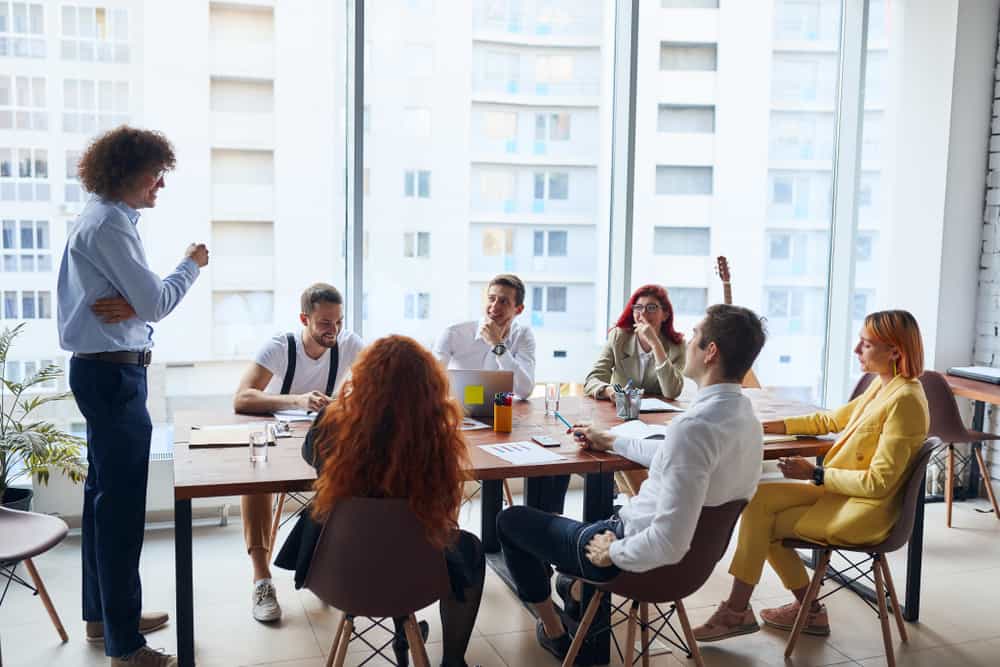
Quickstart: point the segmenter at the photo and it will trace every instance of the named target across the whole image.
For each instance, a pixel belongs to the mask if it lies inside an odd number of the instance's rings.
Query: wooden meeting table
[[[174,430],[175,555],[178,656],[181,667],[194,666],[194,602],[192,546],[192,499],[263,493],[309,492],[315,479],[314,469],[301,458],[300,448],[308,425],[295,424],[292,438],[282,438],[270,449],[267,463],[250,464],[248,446],[189,447],[191,427],[258,421],[273,421],[273,418],[236,415],[227,412],[183,411],[175,415]],[[576,473],[584,477],[583,521],[606,519],[613,511],[614,489],[613,472],[643,468],[636,463],[614,454],[580,449],[555,418],[545,416],[541,399],[515,403],[512,433],[496,433],[490,429],[465,432],[469,447],[469,478],[483,481],[481,537],[491,565],[509,583],[496,534],[496,517],[502,509],[502,480],[510,478],[525,477],[525,500],[530,504],[539,477]],[[549,449],[565,457],[562,461],[542,464],[514,465],[484,451],[477,446],[529,440],[540,433],[560,439],[561,446]],[[609,427],[622,423],[609,402],[576,397],[563,397],[560,412],[571,422],[587,416],[598,426]],[[745,390],[762,420],[805,414],[815,410],[815,406],[781,399],[767,390]],[[765,445],[764,460],[794,455],[821,456],[832,446],[832,439],[802,438],[794,441]],[[589,648],[605,663],[610,658],[610,636],[603,632]],[[669,422],[677,413],[643,413],[642,421],[655,424]],[[610,600],[606,599],[594,628],[610,619]],[[585,599],[593,592],[585,587]]]

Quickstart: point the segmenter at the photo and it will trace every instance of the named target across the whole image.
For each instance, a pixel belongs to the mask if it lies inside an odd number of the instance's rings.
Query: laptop
[[[493,398],[496,393],[513,392],[513,371],[463,370],[455,370],[449,369],[448,373],[451,391],[451,395],[463,405],[466,415],[473,417],[493,417]]]
[[[947,374],[968,379],[976,380],[993,384],[1000,384],[1000,369],[989,367],[975,366],[969,367],[952,367],[947,370]]]

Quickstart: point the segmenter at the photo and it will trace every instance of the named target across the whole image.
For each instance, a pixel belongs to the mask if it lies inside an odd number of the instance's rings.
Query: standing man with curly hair
[[[121,126],[95,139],[79,161],[79,178],[91,196],[68,237],[58,276],[58,325],[61,347],[72,353],[69,382],[78,406],[86,420],[88,469],[82,514],[83,612],[88,640],[104,642],[112,667],[130,665],[177,666],[177,658],[149,648],[142,634],[166,625],[166,613],[142,614],[139,563],[143,541],[150,442],[152,427],[147,407],[147,368],[151,360],[153,328],[148,324],[165,318],[179,303],[208,261],[208,250],[204,244],[190,244],[176,269],[163,280],[149,269],[137,227],[141,209],[154,207],[166,173],[176,166],[172,144],[160,133]]]

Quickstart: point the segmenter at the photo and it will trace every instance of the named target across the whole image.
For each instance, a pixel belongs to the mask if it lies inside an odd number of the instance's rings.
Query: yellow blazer
[[[639,378],[639,357],[641,350],[636,333],[615,327],[609,332],[607,341],[600,355],[585,380],[585,393],[589,396],[596,397],[610,384],[626,384],[631,377],[635,382],[634,386],[643,388],[646,394],[655,394],[671,399],[679,395],[683,387],[683,372],[686,354],[684,343],[675,344],[660,333],[660,339],[667,353],[667,361],[661,366],[657,366],[655,358],[648,363],[643,376]]]
[[[898,376],[883,387],[878,377],[863,394],[837,410],[783,420],[788,434],[817,435],[838,432],[840,436],[825,457],[824,495],[796,522],[795,530],[802,538],[825,543],[851,545],[876,544],[886,537],[897,519],[901,505],[901,488],[914,458],[927,436],[929,425],[927,401],[919,381]]]

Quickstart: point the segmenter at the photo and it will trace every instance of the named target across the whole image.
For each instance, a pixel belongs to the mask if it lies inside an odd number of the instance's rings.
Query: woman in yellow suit
[[[820,467],[799,456],[778,461],[785,478],[803,481],[762,483],[743,514],[736,552],[729,570],[734,579],[730,596],[694,634],[699,641],[714,641],[760,630],[749,601],[767,560],[796,599],[788,605],[760,611],[764,624],[790,631],[810,581],[804,566],[795,551],[782,546],[781,540],[788,538],[849,545],[877,544],[886,537],[897,519],[901,504],[902,487],[913,459],[927,436],[929,417],[926,399],[918,378],[923,370],[923,350],[918,324],[909,312],[896,310],[872,313],[866,317],[855,351],[863,371],[878,374],[864,393],[838,410],[763,423],[765,433],[807,435],[840,434]],[[813,603],[804,632],[828,636],[830,629],[824,605]]]

